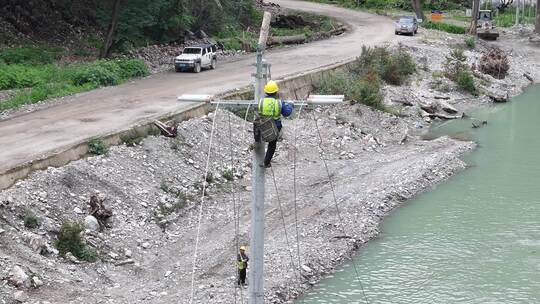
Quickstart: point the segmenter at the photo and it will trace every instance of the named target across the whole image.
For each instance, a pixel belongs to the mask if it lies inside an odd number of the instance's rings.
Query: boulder
[[[85,217],[84,222],[86,229],[87,229],[91,231],[98,231],[100,230],[100,226],[98,221],[94,216],[90,215],[89,215]]]
[[[454,114],[458,113],[458,110],[454,107],[448,103],[442,100],[439,100],[438,103],[439,107],[444,111],[451,114]]]
[[[8,282],[17,287],[30,287],[30,284],[29,277],[21,267],[17,265],[15,265],[10,272]]]
[[[15,291],[13,295],[13,299],[18,303],[23,303],[29,300],[29,298],[27,294],[23,291]]]
[[[426,112],[432,114],[436,112],[437,110],[437,104],[429,102],[427,103],[422,103],[420,104],[420,108]]]

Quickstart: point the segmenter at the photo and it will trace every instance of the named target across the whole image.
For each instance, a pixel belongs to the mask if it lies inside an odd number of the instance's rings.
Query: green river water
[[[385,219],[380,238],[370,241],[355,258],[360,277],[368,302],[364,298],[353,268],[350,263],[322,281],[300,303],[313,304],[317,303],[402,303],[406,304],[461,303],[506,303],[540,303],[540,86],[529,89],[510,103],[493,106],[476,111],[472,116],[489,122],[484,128],[472,129],[470,120],[456,120],[435,128],[434,133],[467,136],[479,143],[478,149],[463,158],[471,167],[430,191],[405,204]]]

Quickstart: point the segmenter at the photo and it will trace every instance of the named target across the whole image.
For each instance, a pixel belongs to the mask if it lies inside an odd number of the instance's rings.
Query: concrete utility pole
[[[517,2],[515,6],[516,6],[516,16],[515,25],[517,26],[519,23],[519,18],[520,4],[520,0],[517,0]]]
[[[252,201],[250,250],[251,256],[251,270],[249,276],[249,283],[248,287],[250,304],[264,304],[264,289],[263,285],[264,281],[264,207],[265,185],[265,171],[262,165],[264,161],[265,153],[265,144],[261,139],[254,143],[252,171]],[[271,14],[265,11],[262,23],[257,49],[257,57],[254,94],[257,104],[263,96],[263,87],[266,82],[263,73],[263,56],[269,31]],[[265,74],[267,69],[264,69]]]

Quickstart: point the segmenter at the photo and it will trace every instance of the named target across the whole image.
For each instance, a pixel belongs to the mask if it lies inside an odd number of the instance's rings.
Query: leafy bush
[[[446,57],[446,61],[444,65],[444,75],[449,79],[455,82],[460,89],[466,92],[468,92],[474,95],[477,94],[474,78],[470,69],[466,62],[467,58],[464,53],[463,49],[458,48],[451,51],[449,55]]]
[[[88,152],[91,154],[97,155],[101,155],[106,154],[108,150],[103,140],[99,139],[94,139],[90,141],[88,145]]]
[[[49,64],[60,59],[63,52],[61,48],[44,47],[30,46],[21,46],[23,47],[6,48],[0,49],[0,62],[2,61],[8,64],[23,64],[36,65]]]
[[[137,77],[143,77],[149,75],[148,69],[146,65],[143,60],[127,59],[119,59],[114,61],[120,70],[120,78],[127,79]]]
[[[455,34],[465,34],[466,32],[466,28],[462,26],[455,25],[441,22],[434,22],[427,20],[423,22],[422,21],[421,26],[427,29],[433,29],[450,33]]]
[[[359,76],[366,75],[374,71],[377,73],[380,78],[391,84],[400,85],[404,83],[408,76],[416,72],[416,64],[411,56],[401,47],[396,52],[391,52],[385,48],[381,47],[369,48],[363,46],[361,55],[351,69],[352,73]]]
[[[81,232],[84,230],[84,226],[81,223],[69,221],[64,221],[59,231],[58,238],[56,242],[56,246],[62,256],[66,255],[69,251],[74,256],[82,260],[90,262],[95,262],[97,259],[97,255],[96,251],[86,245],[81,236]]]
[[[91,65],[79,70],[74,74],[73,81],[74,85],[83,85],[89,83],[93,84],[97,86],[104,86],[117,84],[119,82],[119,78],[117,74],[103,66],[95,64],[97,65]]]
[[[471,36],[468,36],[464,38],[464,42],[466,46],[470,49],[475,49],[476,45],[476,43],[475,38]]]
[[[470,69],[466,63],[467,58],[464,53],[464,49],[458,48],[452,50],[449,55],[446,56],[446,61],[444,64],[445,76],[450,79],[456,81],[459,72]]]

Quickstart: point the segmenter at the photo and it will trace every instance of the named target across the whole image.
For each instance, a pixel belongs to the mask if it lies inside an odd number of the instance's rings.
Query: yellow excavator
[[[492,10],[480,10],[477,17],[478,22],[477,25],[477,36],[482,39],[487,40],[495,40],[499,37],[499,33],[493,24],[492,17]]]

